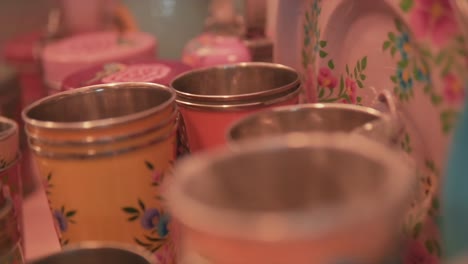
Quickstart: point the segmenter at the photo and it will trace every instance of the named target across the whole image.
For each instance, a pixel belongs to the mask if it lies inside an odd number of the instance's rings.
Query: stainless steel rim
[[[6,124],[4,125],[10,126],[5,130],[0,131],[0,141],[3,141],[18,133],[18,127],[17,123],[13,120],[5,117],[0,117],[0,125]]]
[[[237,101],[245,101],[254,100],[259,96],[263,97],[284,92],[290,90],[295,89],[296,86],[300,85],[300,78],[298,73],[292,68],[281,64],[262,62],[245,62],[241,63],[227,64],[218,66],[208,67],[190,71],[176,76],[170,85],[175,91],[178,97],[187,101],[202,101],[206,102],[219,103]],[[242,68],[251,67],[253,66],[259,66],[267,68],[284,70],[295,74],[297,77],[294,81],[286,85],[266,91],[252,93],[233,95],[200,95],[189,93],[179,91],[174,85],[179,79],[204,72],[208,70],[222,70],[228,68]]]
[[[86,129],[102,127],[107,127],[141,119],[150,115],[160,112],[174,104],[176,96],[175,91],[168,87],[163,85],[153,83],[139,82],[121,82],[123,83],[102,84],[94,85],[62,92],[44,98],[35,102],[23,110],[22,117],[26,124],[37,127],[53,129]],[[141,89],[160,89],[169,93],[170,97],[167,101],[155,107],[136,113],[120,117],[103,119],[93,121],[77,122],[58,122],[40,121],[29,117],[28,114],[31,110],[47,102],[57,100],[70,95],[89,93],[103,89],[118,89],[129,88],[132,87],[137,87]]]
[[[270,237],[270,233],[265,230],[257,232],[256,241],[285,241],[290,239],[303,238],[309,235],[319,236],[330,229],[342,226],[343,220],[347,223],[369,219],[374,216],[381,218],[394,217],[397,211],[401,213],[411,195],[411,191],[417,182],[415,177],[408,177],[411,172],[409,168],[404,166],[394,166],[401,163],[402,159],[396,152],[385,147],[379,143],[356,134],[352,135],[341,133],[330,134],[317,132],[311,133],[295,133],[285,136],[279,136],[269,139],[262,139],[256,142],[245,142],[242,146],[231,151],[221,148],[182,160],[175,168],[174,172],[178,177],[171,178],[167,195],[169,204],[175,217],[191,228],[205,232],[242,239],[252,239],[251,232],[258,228],[267,227],[271,229],[271,225],[284,227],[289,233],[281,237]],[[321,221],[318,227],[303,219],[315,219],[317,212],[277,211],[243,211],[230,208],[221,208],[197,199],[187,193],[186,186],[197,174],[209,171],[210,164],[217,160],[225,160],[243,153],[252,153],[260,151],[276,151],[281,149],[285,151],[290,148],[335,149],[354,153],[367,159],[380,163],[388,171],[386,179],[386,190],[390,195],[385,195],[385,202],[382,200],[382,206],[370,206],[357,215],[351,209],[340,213],[335,212],[327,216],[327,221]],[[261,224],[253,226],[248,230],[242,229],[242,223],[254,217],[262,219]],[[281,217],[277,214],[287,213],[288,217]],[[217,219],[216,222],[208,221],[206,219]],[[359,140],[359,147],[356,146]]]
[[[62,251],[56,253],[51,255],[39,258],[32,262],[33,264],[38,262],[43,261],[57,254],[69,253],[78,251],[83,249],[87,250],[100,249],[104,248],[111,249],[126,251],[141,257],[146,260],[150,264],[159,264],[151,253],[139,247],[134,246],[129,244],[123,244],[112,242],[108,242],[86,241],[88,242],[83,242],[69,246],[65,246]]]
[[[236,121],[230,125],[226,131],[225,137],[228,142],[234,142],[238,141],[232,138],[231,132],[234,128],[247,121],[255,119],[260,117],[260,116],[272,114],[276,112],[292,112],[297,111],[303,109],[317,109],[321,108],[342,109],[364,112],[377,117],[381,117],[385,114],[373,108],[363,106],[347,104],[333,103],[312,103],[310,104],[303,104],[291,106],[281,106],[263,110],[247,116],[241,119]]]
[[[65,160],[69,159],[82,160],[90,159],[107,157],[120,155],[135,151],[157,144],[161,143],[173,136],[177,136],[177,127],[174,127],[174,129],[168,133],[164,135],[158,137],[145,143],[144,143],[129,147],[112,151],[98,152],[90,151],[87,153],[69,153],[65,154],[47,151],[42,150],[40,146],[35,146],[33,142],[29,141],[29,146],[32,151],[39,156],[40,156],[52,159]],[[175,155],[175,149],[174,152]]]
[[[287,92],[272,98],[270,97],[263,101],[259,100],[245,103],[231,104],[225,103],[227,104],[208,104],[205,102],[196,102],[184,101],[179,98],[175,100],[179,105],[181,107],[193,109],[200,109],[212,111],[217,111],[221,112],[228,111],[235,111],[255,108],[259,108],[268,106],[286,101],[293,98],[293,97],[298,96],[303,86],[298,86],[295,90],[291,91],[287,91]]]
[[[119,142],[144,136],[151,133],[161,129],[174,122],[174,126],[177,126],[179,118],[179,113],[177,109],[175,109],[169,118],[163,122],[156,125],[148,128],[144,130],[124,135],[112,137],[102,137],[97,139],[87,140],[89,139],[77,140],[67,140],[63,141],[53,140],[44,139],[40,137],[32,135],[26,130],[29,140],[40,144],[56,146],[79,146],[95,144],[98,145],[113,143]]]

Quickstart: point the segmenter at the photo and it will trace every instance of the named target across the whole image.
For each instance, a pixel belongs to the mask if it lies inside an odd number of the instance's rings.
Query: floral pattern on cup
[[[66,239],[62,239],[62,235],[60,234],[67,232],[72,224],[76,224],[75,217],[77,210],[73,210],[67,209],[64,205],[57,209],[53,208],[52,204],[48,198],[48,203],[53,217],[55,229],[59,238],[59,241],[62,246],[64,246],[70,243],[70,240]],[[52,173],[49,173],[46,178],[45,182],[45,186],[46,195],[49,196],[51,195],[51,191],[54,186],[52,183],[52,177],[53,179]]]
[[[360,104],[362,99],[361,97],[357,95],[358,89],[361,89],[365,87],[366,76],[365,72],[367,65],[367,57],[363,57],[362,59],[357,61],[355,65],[351,67],[346,64],[345,72],[336,77],[332,71],[335,68],[333,59],[329,59],[328,62],[327,67],[320,68],[317,80],[318,96],[318,100],[322,102],[338,102],[345,103]],[[323,50],[320,50],[320,58],[326,58],[329,54]],[[325,48],[328,43],[325,41],[320,41],[320,47]],[[338,87],[339,91],[335,93],[335,87]],[[339,84],[337,83],[339,78]]]
[[[396,61],[397,68],[395,74],[389,77],[395,86],[393,91],[401,101],[406,102],[410,101],[414,95],[413,89],[416,87],[422,87],[425,95],[428,97],[433,107],[440,110],[440,117],[441,129],[446,135],[452,131],[457,119],[457,108],[463,101],[465,93],[463,83],[453,71],[463,71],[465,66],[461,66],[464,62],[465,58],[453,53],[452,48],[439,51],[434,51],[428,48],[419,49],[415,45],[415,41],[411,39],[410,30],[401,20],[397,19],[395,23],[396,32],[388,32],[388,38],[383,43],[383,50],[389,52],[390,56]],[[435,72],[441,77],[443,89],[442,92],[435,88],[435,84],[428,72]],[[466,52],[460,43],[461,39],[453,41],[459,52]]]
[[[162,264],[172,260],[176,251],[174,237],[177,237],[176,228],[170,223],[170,216],[163,208],[148,207],[146,203],[139,198],[137,198],[134,205],[125,206],[120,209],[127,215],[127,221],[130,223],[136,223],[142,228],[143,232],[140,236],[134,238],[134,242],[138,245],[154,253],[156,257]],[[167,173],[156,169],[154,165],[149,161],[145,161],[145,166],[152,172],[150,181],[152,186],[159,187]],[[162,196],[158,195],[153,198],[160,204],[164,203],[164,198]],[[173,161],[171,161],[172,166]]]

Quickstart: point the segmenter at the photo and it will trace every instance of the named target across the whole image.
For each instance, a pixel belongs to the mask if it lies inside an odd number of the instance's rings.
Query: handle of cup
[[[388,112],[389,120],[390,124],[393,129],[392,134],[395,136],[391,139],[397,141],[401,134],[402,134],[404,129],[404,125],[401,117],[399,112],[399,108],[397,103],[393,95],[388,90],[384,90],[384,91],[379,92],[377,96],[377,101],[380,103],[384,104]]]

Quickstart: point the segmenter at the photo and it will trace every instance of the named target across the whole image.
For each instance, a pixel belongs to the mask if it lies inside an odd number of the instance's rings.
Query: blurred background
[[[209,11],[209,0],[121,0],[120,2],[125,5],[132,14],[140,30],[153,34],[159,39],[159,57],[166,59],[176,59],[180,57],[183,48],[186,43],[202,31],[204,23]],[[40,30],[46,27],[50,11],[59,6],[59,0],[0,0],[0,19],[1,25],[6,25],[0,27],[0,48],[2,48],[6,40],[19,33]],[[244,0],[236,0],[235,4],[237,12],[243,12]]]

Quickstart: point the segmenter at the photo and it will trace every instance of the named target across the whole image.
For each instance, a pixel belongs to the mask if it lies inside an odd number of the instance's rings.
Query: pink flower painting
[[[416,240],[412,240],[414,241],[409,242],[407,251],[404,257],[404,259],[403,263],[406,264],[435,264],[439,263],[437,257],[436,257],[429,252],[428,251],[421,241]]]
[[[437,45],[442,45],[449,39],[455,35],[457,31],[457,24],[449,0],[415,0],[415,6],[411,12],[410,22],[415,35],[418,38],[429,38]]]
[[[319,75],[317,79],[318,79],[318,83],[321,87],[325,87],[331,89],[335,88],[337,84],[337,78],[333,76],[331,71],[330,69],[326,67],[322,67],[319,71]]]
[[[453,104],[458,104],[463,102],[464,97],[465,93],[464,88],[460,80],[454,74],[450,73],[449,73],[443,77],[443,84],[444,88],[443,92],[447,102]]]

